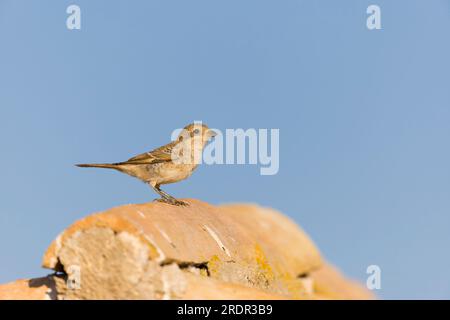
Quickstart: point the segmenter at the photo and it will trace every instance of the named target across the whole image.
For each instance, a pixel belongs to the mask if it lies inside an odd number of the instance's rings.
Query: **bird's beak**
[[[211,129],[208,129],[207,134],[209,138],[215,137],[217,134],[217,132]]]

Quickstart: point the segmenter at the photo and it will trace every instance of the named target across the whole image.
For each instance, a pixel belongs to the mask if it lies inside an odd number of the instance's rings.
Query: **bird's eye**
[[[199,129],[195,129],[194,132],[195,135],[197,135],[201,132],[200,131]]]

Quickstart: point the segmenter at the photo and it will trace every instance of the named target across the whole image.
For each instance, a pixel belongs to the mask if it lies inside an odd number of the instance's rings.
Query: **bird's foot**
[[[157,198],[159,199],[155,199],[155,201],[169,204],[177,206],[189,206],[189,204],[180,200],[174,199],[176,198],[171,199],[163,198]]]
[[[190,205],[186,202],[184,202],[180,200],[175,200],[173,203],[174,205],[179,206],[188,206]]]

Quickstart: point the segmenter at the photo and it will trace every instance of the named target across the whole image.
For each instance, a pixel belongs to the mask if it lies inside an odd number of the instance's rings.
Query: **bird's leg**
[[[188,204],[182,201],[178,200],[164,191],[160,189],[160,186],[158,185],[153,186],[152,184],[148,184],[162,197],[161,199],[157,199],[157,201],[161,201],[167,203],[175,205],[183,206],[187,206]]]
[[[168,202],[173,202],[173,201],[168,194],[164,192],[158,187],[154,186],[150,183],[149,184],[155,192],[157,192],[161,197],[161,199],[156,199],[156,200],[165,202],[170,203]]]

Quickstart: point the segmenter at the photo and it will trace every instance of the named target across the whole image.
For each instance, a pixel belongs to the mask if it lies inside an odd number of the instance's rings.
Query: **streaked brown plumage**
[[[195,123],[187,126],[183,129],[176,140],[168,144],[148,152],[133,157],[126,161],[117,163],[105,164],[77,164],[78,167],[89,167],[114,169],[139,179],[150,185],[161,197],[160,201],[176,205],[186,205],[186,203],[178,200],[160,189],[160,185],[177,182],[185,179],[189,177],[198,165],[203,149],[209,140],[217,134],[213,131],[203,124]]]

